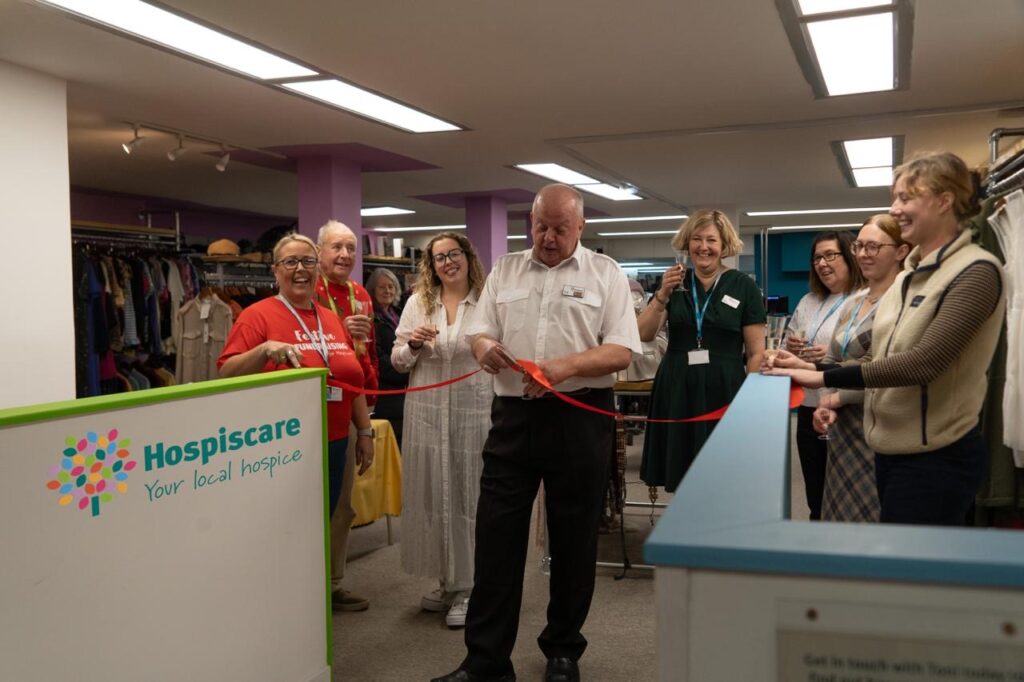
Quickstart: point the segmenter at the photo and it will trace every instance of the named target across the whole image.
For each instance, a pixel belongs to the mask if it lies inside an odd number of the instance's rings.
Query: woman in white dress
[[[473,581],[475,520],[482,464],[482,451],[489,429],[493,388],[491,375],[481,372],[473,377],[442,388],[407,394],[404,410],[403,457],[403,529],[400,555],[403,569],[411,574],[439,578],[439,587],[421,599],[422,609],[447,613],[446,624],[452,628],[464,626]],[[447,231],[432,238],[422,252],[417,287],[405,306],[398,326],[391,359],[395,370],[410,373],[409,388],[444,381],[479,369],[461,329],[467,328],[484,282],[483,268],[471,242],[463,235]]]

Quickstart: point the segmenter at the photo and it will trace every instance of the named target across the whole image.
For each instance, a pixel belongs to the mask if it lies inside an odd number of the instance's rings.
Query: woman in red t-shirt
[[[359,386],[364,386],[364,375],[354,351],[351,337],[336,315],[312,300],[318,273],[318,255],[316,245],[304,235],[291,234],[282,238],[273,249],[273,273],[281,294],[256,303],[245,309],[234,323],[218,363],[221,378],[296,367],[325,367],[329,368],[327,405],[328,429],[329,492],[330,510],[332,515],[340,493],[345,461],[350,421],[356,424],[358,437],[355,453],[360,475],[371,465],[373,457],[373,434],[365,395],[342,391],[338,382]]]

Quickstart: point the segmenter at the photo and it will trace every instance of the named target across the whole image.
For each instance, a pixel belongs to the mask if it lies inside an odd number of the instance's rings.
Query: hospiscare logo
[[[142,462],[145,473],[159,473],[165,480],[158,478],[143,484],[150,502],[167,498],[187,489],[195,490],[253,475],[265,475],[273,479],[276,469],[300,460],[303,451],[263,453],[256,459],[241,457],[238,462],[226,456],[240,450],[264,446],[300,435],[302,422],[296,417],[236,430],[219,427],[216,434],[178,444],[161,442],[146,444],[142,450]],[[121,437],[116,428],[103,435],[90,431],[80,438],[69,436],[65,439],[60,463],[51,467],[46,487],[57,493],[59,506],[74,506],[81,510],[89,509],[93,517],[99,516],[102,505],[113,500],[115,492],[122,494],[127,493],[129,473],[136,469],[138,462],[131,458],[130,439]],[[165,475],[178,471],[178,466],[184,464],[198,465],[185,477],[176,476],[168,482]]]
[[[51,467],[46,487],[60,495],[57,501],[60,506],[75,506],[82,511],[89,509],[93,517],[100,515],[101,505],[113,501],[115,491],[123,495],[128,489],[127,481],[129,474],[136,466],[128,448],[132,444],[129,438],[121,438],[117,429],[112,429],[104,435],[89,431],[82,438],[66,437],[60,462]]]

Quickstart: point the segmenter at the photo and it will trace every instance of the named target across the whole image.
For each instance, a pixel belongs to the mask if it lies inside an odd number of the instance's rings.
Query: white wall
[[[66,82],[0,60],[0,149],[4,150],[0,171],[0,233],[4,236],[0,280],[0,408],[75,398],[74,325],[73,321],[66,94]]]

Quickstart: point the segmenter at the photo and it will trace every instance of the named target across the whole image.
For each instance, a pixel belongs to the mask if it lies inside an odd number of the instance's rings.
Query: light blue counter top
[[[790,521],[788,378],[749,376],[729,409],[678,488],[673,501],[645,545],[645,560],[655,565],[765,573],[989,586],[1024,586],[1024,533],[1006,530]]]

